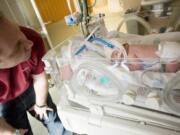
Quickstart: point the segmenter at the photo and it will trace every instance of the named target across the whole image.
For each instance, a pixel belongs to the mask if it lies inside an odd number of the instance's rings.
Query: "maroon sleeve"
[[[42,58],[45,54],[45,47],[43,41],[41,37],[38,33],[33,30],[26,28],[22,27],[24,28],[21,28],[21,29],[26,36],[29,40],[33,41],[34,45],[33,44],[30,60],[31,58],[30,63],[31,67],[32,71],[31,69],[32,74],[36,75],[41,73],[45,70],[44,69],[45,66],[42,60]]]
[[[38,34],[39,38],[38,36],[36,42],[37,46],[35,46],[35,50],[33,47],[34,50],[33,50],[35,54],[36,58],[34,59],[38,59],[37,60],[35,64],[34,68],[32,68],[32,74],[36,74],[35,75],[42,73],[44,71],[44,67],[45,67],[43,60],[42,62],[42,58],[45,54],[45,51],[44,44],[42,39]]]

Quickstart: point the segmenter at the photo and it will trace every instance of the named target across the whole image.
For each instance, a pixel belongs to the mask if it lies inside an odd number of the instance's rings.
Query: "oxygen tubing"
[[[144,26],[149,34],[151,33],[151,28],[149,24],[140,17],[136,15],[132,14],[128,15],[125,15],[120,23],[117,28],[117,31],[121,31],[120,30],[123,24],[124,23],[128,21],[130,21],[134,20],[138,22]]]

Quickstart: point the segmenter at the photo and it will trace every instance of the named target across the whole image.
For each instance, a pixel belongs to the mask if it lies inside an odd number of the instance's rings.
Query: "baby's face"
[[[121,61],[123,56],[122,52],[118,51],[119,50],[114,50],[111,55],[111,59],[117,61]]]

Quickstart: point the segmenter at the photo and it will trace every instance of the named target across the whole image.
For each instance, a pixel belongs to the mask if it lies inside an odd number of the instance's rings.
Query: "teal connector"
[[[110,82],[110,78],[106,76],[102,76],[100,79],[100,83],[104,85],[108,84]]]

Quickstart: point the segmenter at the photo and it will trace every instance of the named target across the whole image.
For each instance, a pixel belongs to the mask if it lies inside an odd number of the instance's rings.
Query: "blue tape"
[[[94,36],[96,35],[92,35],[89,39],[88,41],[91,42],[95,41],[99,42],[103,45],[112,49],[116,47],[112,44],[108,42],[107,41],[97,37]],[[87,48],[86,45],[82,45],[84,46],[81,46],[79,50],[76,52],[75,51],[75,55],[79,55],[81,52]]]
[[[81,46],[81,47],[75,54],[75,55],[79,55],[82,51],[86,49],[86,45],[85,45]]]
[[[107,41],[100,38],[94,37],[93,40],[94,41],[100,42],[101,43],[107,47],[112,48],[112,49],[116,47],[112,44],[108,42]]]

